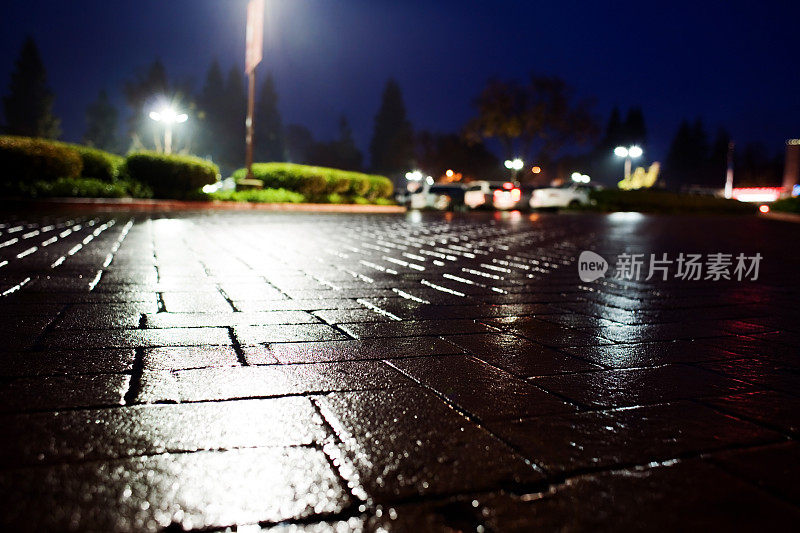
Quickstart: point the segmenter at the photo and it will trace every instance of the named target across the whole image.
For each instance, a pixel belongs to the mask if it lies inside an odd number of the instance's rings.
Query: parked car
[[[421,209],[452,210],[460,208],[465,205],[465,189],[463,185],[459,184],[437,184],[428,186],[418,192],[411,194],[409,205],[411,209]]]
[[[536,189],[532,192],[529,204],[531,208],[535,209],[556,208],[577,207],[591,204],[589,193],[595,188],[589,185],[570,183],[562,186]]]
[[[465,205],[470,209],[477,209],[481,208],[492,209],[506,210],[518,208],[521,200],[521,189],[511,182],[491,182],[482,180],[469,183],[466,187],[465,194]]]

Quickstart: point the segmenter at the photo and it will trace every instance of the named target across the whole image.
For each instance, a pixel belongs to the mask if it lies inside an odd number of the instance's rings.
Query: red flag
[[[247,7],[246,46],[246,65],[245,72],[250,74],[262,60],[263,40],[264,14],[264,0],[250,0]]]

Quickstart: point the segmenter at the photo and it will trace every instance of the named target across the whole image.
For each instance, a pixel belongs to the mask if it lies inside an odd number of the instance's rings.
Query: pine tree
[[[363,162],[363,156],[360,150],[356,146],[352,130],[346,116],[342,115],[339,120],[339,137],[337,141],[337,149],[338,155],[342,163],[342,168],[350,170],[360,170]]]
[[[133,112],[129,120],[129,135],[131,139],[131,146],[135,149],[148,148],[152,149],[155,145],[155,138],[159,136],[161,129],[147,116],[151,110],[148,106],[154,105],[157,98],[166,98],[170,93],[170,88],[168,83],[166,70],[162,62],[157,59],[144,71],[139,72],[135,79],[125,82],[123,90],[126,100]]]
[[[218,141],[223,150],[219,163],[229,171],[244,165],[246,128],[245,123],[247,111],[247,97],[243,77],[239,68],[235,66],[229,72],[225,84],[224,97],[221,107],[224,111],[222,127]]]
[[[622,127],[624,139],[622,144],[628,146],[637,145],[645,149],[647,138],[646,128],[643,113],[640,107],[632,107],[628,112]]]
[[[203,156],[210,156],[214,161],[218,162],[225,152],[220,143],[224,132],[225,112],[224,104],[225,98],[225,81],[219,63],[215,59],[210,66],[198,101],[199,111],[198,115],[199,127],[198,153]]]
[[[394,177],[399,176],[413,166],[414,156],[414,150],[413,129],[406,116],[406,111],[399,85],[394,79],[389,79],[383,93],[381,106],[374,120],[374,129],[370,146],[371,166],[373,171]]]
[[[101,90],[98,95],[97,99],[87,107],[86,114],[86,129],[83,138],[83,142],[88,145],[104,150],[111,151],[116,151],[118,147],[116,135],[118,113],[116,109],[111,103],[105,90]]]
[[[283,126],[281,116],[277,106],[278,97],[273,78],[271,74],[266,77],[261,87],[256,103],[254,122],[254,161],[284,161],[286,157],[283,134]]]
[[[52,111],[54,96],[47,83],[45,68],[37,46],[32,38],[28,36],[15,63],[15,68],[12,72],[8,95],[3,100],[6,123],[5,128],[7,133],[15,135],[49,138],[55,139],[60,136],[60,121],[53,115]]]

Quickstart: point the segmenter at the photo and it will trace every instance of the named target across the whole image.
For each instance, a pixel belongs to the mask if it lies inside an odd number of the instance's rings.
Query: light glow
[[[627,157],[629,153],[629,151],[626,147],[620,146],[619,146],[614,149],[614,154],[619,157]]]
[[[733,188],[731,196],[734,199],[744,202],[762,203],[769,202],[773,202],[780,198],[783,189],[780,187],[753,187],[751,188]]]
[[[770,209],[770,207],[769,206],[764,204],[759,207],[759,211],[764,214],[769,213]]]

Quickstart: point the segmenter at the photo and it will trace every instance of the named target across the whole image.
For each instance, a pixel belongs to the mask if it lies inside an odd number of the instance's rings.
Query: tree
[[[220,107],[223,113],[221,120],[218,142],[222,150],[220,157],[220,165],[229,171],[244,165],[247,104],[247,96],[240,68],[235,66],[230,69],[225,83],[224,96]]]
[[[622,129],[622,144],[628,146],[637,145],[646,150],[647,135],[644,117],[643,113],[640,107],[632,107],[627,114]]]
[[[529,160],[534,157],[538,161],[548,161],[555,157],[561,149],[570,144],[582,144],[596,135],[597,127],[588,101],[575,101],[570,87],[560,78],[532,74],[525,86],[512,81],[491,80],[476,101],[478,115],[467,125],[467,136],[473,140],[494,138],[500,141],[507,157],[522,157]]]
[[[682,121],[671,144],[665,163],[665,175],[670,184],[679,186],[700,185],[707,181],[709,150],[708,137],[701,119],[697,118],[692,124],[687,120]]]
[[[220,143],[224,133],[225,111],[224,105],[225,97],[225,81],[219,62],[215,59],[210,66],[201,92],[198,99],[198,106],[199,110],[197,118],[199,134],[198,145],[198,151],[201,155],[210,156],[215,161],[219,162],[224,151]]]
[[[509,159],[517,155],[514,151],[515,141],[521,137],[524,129],[525,95],[524,89],[517,82],[491,79],[476,100],[477,116],[470,121],[466,128],[466,137],[473,142],[479,142],[485,139],[497,139],[503,147],[505,157]]]
[[[12,73],[9,88],[9,94],[3,98],[3,102],[6,121],[5,129],[8,134],[36,137],[50,138],[54,139],[60,136],[60,121],[53,115],[52,111],[54,96],[48,85],[45,68],[37,46],[32,37],[27,37],[15,63],[15,67]]]
[[[469,142],[462,136],[454,134],[438,134],[424,131],[419,134],[417,143],[419,156],[418,167],[427,174],[437,177],[444,175],[448,169],[461,174],[466,178],[477,179],[498,179],[507,174],[496,156],[489,151],[482,142]]]
[[[406,111],[399,85],[394,79],[389,79],[385,87],[380,108],[374,119],[374,130],[370,145],[371,166],[373,171],[393,177],[401,176],[413,166],[414,160],[414,148],[413,129],[406,116]]]
[[[84,144],[108,151],[116,151],[118,147],[116,135],[118,113],[116,109],[111,103],[105,90],[101,90],[98,95],[97,99],[87,107],[86,114],[86,129],[83,138]]]
[[[254,157],[256,161],[284,161],[286,156],[284,144],[282,120],[277,106],[278,97],[273,78],[270,73],[262,84],[256,103],[254,122]]]
[[[170,93],[166,70],[162,62],[157,59],[148,67],[138,72],[133,79],[126,82],[123,87],[123,93],[132,112],[128,125],[128,133],[131,140],[131,149],[152,149],[158,146],[161,133],[161,128],[153,121],[148,118],[150,108],[158,105],[160,99],[166,99]]]
[[[315,143],[313,135],[309,129],[304,126],[295,124],[291,124],[286,127],[285,138],[287,157],[288,161],[296,163],[309,163]]]
[[[349,123],[344,115],[339,118],[339,134],[338,138],[330,142],[321,142],[313,143],[309,162],[316,165],[349,170],[360,170],[362,165],[363,158],[362,154],[356,146]]]

